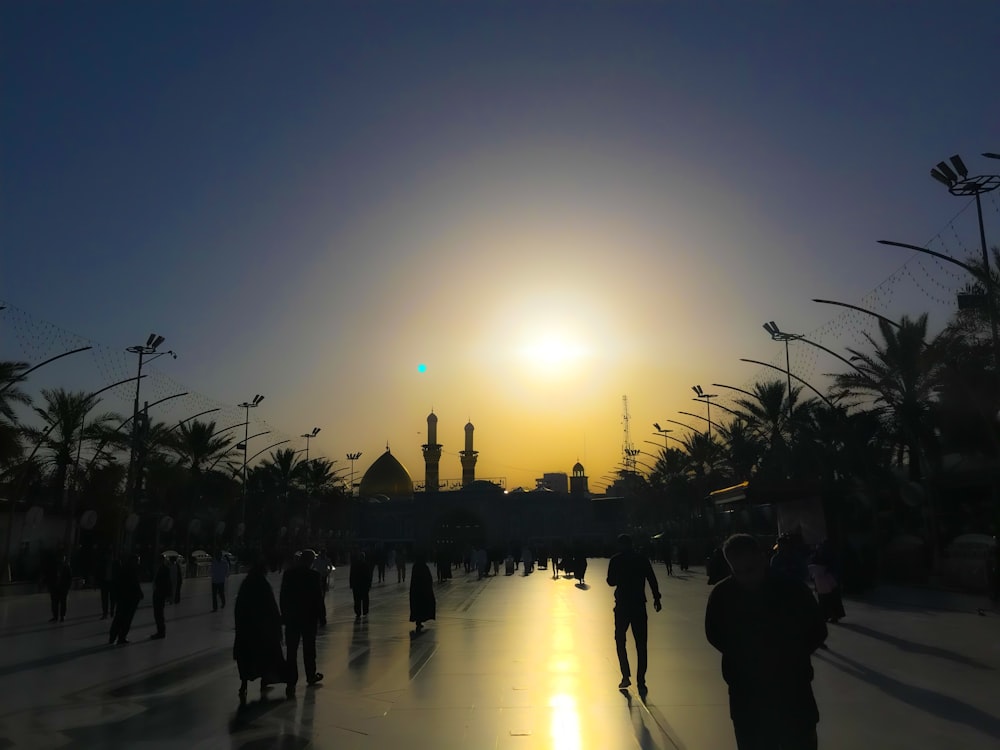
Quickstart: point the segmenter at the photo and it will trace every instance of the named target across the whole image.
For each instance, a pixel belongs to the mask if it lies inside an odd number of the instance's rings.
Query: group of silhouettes
[[[268,569],[263,560],[252,563],[237,595],[235,607],[235,636],[233,652],[241,682],[239,692],[240,700],[245,702],[248,682],[260,680],[262,693],[278,683],[285,684],[287,697],[294,696],[298,679],[298,652],[300,644],[307,685],[317,685],[324,675],[316,670],[316,641],[318,630],[327,624],[325,596],[329,566],[324,557],[317,566],[316,552],[306,549],[297,554],[295,562],[283,573],[279,595],[277,599],[267,578]],[[422,632],[425,622],[436,619],[436,603],[430,569],[421,555],[415,555],[410,576],[410,621],[415,624],[414,635]],[[355,622],[361,625],[368,620],[374,566],[365,553],[359,553],[351,563],[350,581],[354,602]]]

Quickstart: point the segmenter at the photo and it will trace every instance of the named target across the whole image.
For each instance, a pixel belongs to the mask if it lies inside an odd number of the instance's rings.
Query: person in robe
[[[422,553],[414,556],[414,560],[411,570],[411,577],[409,597],[410,601],[410,622],[415,623],[414,634],[419,634],[423,629],[423,622],[436,619],[436,601],[433,589],[433,578]]]
[[[235,633],[233,657],[236,662],[241,682],[239,693],[241,701],[245,700],[248,682],[260,679],[262,695],[272,684],[288,682],[288,669],[282,647],[282,618],[270,583],[267,579],[267,566],[263,558],[253,562],[239,589],[235,602]]]

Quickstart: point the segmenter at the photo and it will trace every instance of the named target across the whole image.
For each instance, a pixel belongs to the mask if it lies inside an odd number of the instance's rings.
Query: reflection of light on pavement
[[[573,696],[566,694],[557,694],[550,698],[549,705],[553,710],[551,719],[550,732],[552,740],[552,750],[580,750],[581,744],[580,719],[575,700]]]
[[[556,598],[553,614],[554,627],[551,632],[548,667],[551,695],[548,704],[552,711],[550,729],[552,750],[581,750],[580,716],[577,707],[577,697],[575,693],[578,685],[581,668],[575,648],[572,611],[563,598]]]

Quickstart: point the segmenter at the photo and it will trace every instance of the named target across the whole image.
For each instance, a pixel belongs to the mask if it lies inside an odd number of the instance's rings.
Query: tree
[[[49,468],[53,479],[52,486],[59,494],[67,491],[72,467],[76,466],[82,451],[101,441],[111,423],[120,418],[113,413],[107,411],[91,418],[90,413],[100,402],[100,398],[82,391],[69,391],[62,388],[41,390],[43,405],[34,407],[34,411],[46,427],[42,429],[35,428],[25,431],[29,438],[41,446],[42,464]]]
[[[897,328],[884,320],[878,321],[882,342],[865,333],[873,352],[864,352],[849,348],[856,370],[836,376],[836,386],[844,396],[873,399],[876,411],[881,414],[901,452],[906,449],[910,479],[916,481],[921,479],[924,449],[932,439],[932,406],[936,393],[941,365],[941,344],[937,341],[926,342],[928,317],[924,314],[915,319],[903,316]]]
[[[197,474],[234,454],[234,450],[232,438],[216,434],[216,421],[203,422],[195,420],[183,423],[166,438],[165,445],[176,458],[178,464],[188,468],[193,474]]]
[[[0,471],[4,470],[19,458],[22,452],[21,431],[15,406],[20,405],[30,405],[31,397],[19,387],[25,380],[25,372],[29,367],[28,363],[12,361],[0,361],[0,413]]]

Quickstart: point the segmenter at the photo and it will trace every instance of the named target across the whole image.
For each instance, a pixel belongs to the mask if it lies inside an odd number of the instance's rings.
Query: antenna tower
[[[637,472],[636,463],[639,450],[635,448],[632,442],[630,432],[630,418],[627,394],[622,397],[623,405],[623,461],[624,473],[635,475]]]

